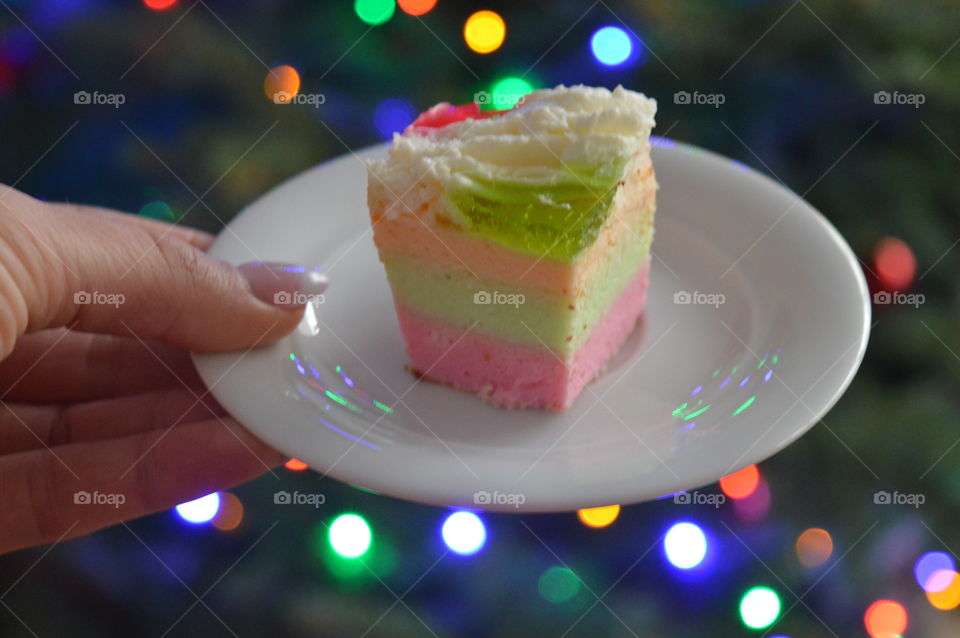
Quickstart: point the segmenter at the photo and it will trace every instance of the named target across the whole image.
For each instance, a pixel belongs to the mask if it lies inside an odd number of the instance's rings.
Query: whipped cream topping
[[[584,172],[602,178],[605,172],[622,171],[622,162],[644,148],[655,123],[656,101],[641,94],[619,86],[615,89],[560,85],[552,89],[539,90],[525,96],[519,106],[496,117],[464,120],[441,127],[394,136],[387,161],[372,161],[369,166],[373,179],[398,193],[404,192],[412,180],[435,179],[446,189],[468,187],[478,179],[526,183],[532,187],[553,185],[571,180],[571,172]]]

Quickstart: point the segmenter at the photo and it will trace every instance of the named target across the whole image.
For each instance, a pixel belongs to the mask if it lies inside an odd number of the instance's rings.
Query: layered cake
[[[368,200],[374,238],[389,281],[412,372],[476,395],[492,403],[509,408],[566,409],[623,344],[644,310],[657,187],[650,159],[649,135],[654,123],[655,101],[631,90],[559,86],[530,93],[511,111],[483,111],[476,105],[439,104],[422,114],[402,135],[395,135],[386,160],[369,163]]]

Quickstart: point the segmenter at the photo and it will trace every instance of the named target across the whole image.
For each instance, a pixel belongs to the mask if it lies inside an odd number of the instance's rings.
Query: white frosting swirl
[[[645,146],[655,122],[656,100],[619,86],[613,90],[581,86],[566,87],[561,85],[551,89],[537,90],[526,96],[518,107],[494,118],[460,121],[440,128],[394,136],[388,160],[370,162],[370,172],[383,184],[399,193],[404,192],[413,180],[434,178],[446,188],[468,185],[475,178],[529,182],[531,186],[551,184],[570,179],[570,169],[591,171],[608,167],[615,171],[616,159],[629,158]]]

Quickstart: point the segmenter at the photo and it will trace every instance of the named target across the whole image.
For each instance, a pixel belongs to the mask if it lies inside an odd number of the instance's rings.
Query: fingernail
[[[258,299],[270,305],[285,308],[293,308],[317,301],[323,302],[323,294],[328,284],[328,279],[319,269],[295,264],[272,262],[249,262],[238,266],[238,270],[248,283],[251,293]]]

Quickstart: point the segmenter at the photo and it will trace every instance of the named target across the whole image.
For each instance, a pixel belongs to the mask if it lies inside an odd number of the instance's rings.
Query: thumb
[[[253,263],[237,268],[210,258],[172,232],[103,215],[82,215],[35,200],[15,191],[0,191],[0,335],[3,357],[10,352],[17,337],[27,332],[66,325],[84,331],[160,340],[179,347],[204,352],[240,349],[271,343],[293,329],[301,319],[304,302],[324,291],[327,279],[315,270],[287,264]]]

